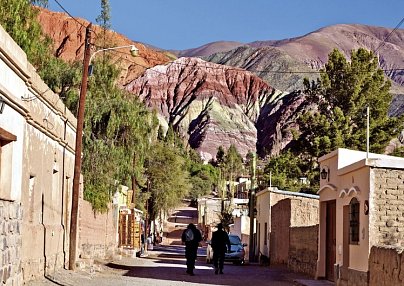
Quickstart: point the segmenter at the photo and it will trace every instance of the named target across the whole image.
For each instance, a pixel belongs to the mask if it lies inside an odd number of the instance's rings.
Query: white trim
[[[346,196],[352,196],[350,195],[358,196],[360,193],[360,189],[356,186],[354,186],[348,189],[343,189],[340,191],[339,198],[342,198]]]
[[[316,193],[319,194],[325,189],[331,189],[331,190],[336,192],[337,191],[337,187],[335,185],[328,183],[330,184],[327,184],[320,188],[320,190]]]

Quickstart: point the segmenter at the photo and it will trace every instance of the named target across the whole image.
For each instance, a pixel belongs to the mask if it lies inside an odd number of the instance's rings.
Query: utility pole
[[[367,143],[366,152],[366,159],[370,158],[369,157],[369,149],[370,142],[369,144],[370,130],[370,111],[369,104],[366,109],[367,116],[367,120],[366,137],[366,145]]]
[[[71,215],[70,232],[69,255],[69,270],[75,270],[76,262],[78,227],[78,219],[79,197],[80,178],[81,170],[82,137],[84,121],[85,101],[87,89],[88,71],[90,61],[91,37],[91,29],[92,25],[91,23],[86,27],[85,44],[82,78],[80,93],[77,121],[75,149],[75,157],[74,172],[73,183],[72,200]]]
[[[256,166],[256,155],[257,154],[253,153],[253,157],[251,169],[251,187],[250,191],[249,208],[250,224],[249,245],[249,262],[253,262],[255,258],[255,253],[254,255],[255,250],[254,243],[254,219],[255,213],[254,215],[255,195],[255,188]]]

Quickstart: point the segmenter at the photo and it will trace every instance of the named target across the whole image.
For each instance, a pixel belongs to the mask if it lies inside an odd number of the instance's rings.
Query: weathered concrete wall
[[[21,206],[17,203],[0,200],[0,254],[1,252],[0,261],[0,284],[11,285],[22,285],[21,260],[21,244],[22,246],[21,235],[22,211]]]
[[[314,277],[316,273],[317,262],[318,248],[317,244],[318,242],[318,225],[312,225],[314,226],[300,227],[290,227],[290,241],[288,259],[288,268],[293,271],[307,274]]]
[[[369,261],[369,286],[395,286],[404,285],[404,257],[403,252],[404,248],[398,247],[372,246]]]
[[[117,227],[117,210],[111,204],[109,211],[103,214],[95,213],[94,212],[90,203],[81,199],[80,201],[79,224],[79,258],[84,259],[104,258],[102,259],[112,258],[116,252],[118,244],[117,237],[118,232]]]

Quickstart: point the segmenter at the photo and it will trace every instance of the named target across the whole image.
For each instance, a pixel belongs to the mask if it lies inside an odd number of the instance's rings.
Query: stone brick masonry
[[[395,286],[404,285],[404,261],[403,248],[397,247],[392,247],[374,246],[371,250],[369,262],[369,270],[370,274],[369,285],[372,286]]]
[[[369,236],[372,238],[371,245],[381,245],[404,246],[404,170],[374,169],[374,193],[371,195],[374,202],[371,209],[372,217]]]
[[[372,218],[370,222],[370,230],[369,237],[371,237],[371,245],[373,245],[371,249],[369,261],[369,285],[386,286],[404,285],[404,256],[402,255],[404,244],[404,170],[378,169],[373,169],[374,179],[374,190],[370,198],[373,203],[371,207]]]
[[[0,253],[1,251],[0,260],[0,278],[1,284],[8,286],[9,285],[22,285],[21,256],[21,248],[22,244],[21,235],[22,211],[20,204],[13,202],[0,200]]]

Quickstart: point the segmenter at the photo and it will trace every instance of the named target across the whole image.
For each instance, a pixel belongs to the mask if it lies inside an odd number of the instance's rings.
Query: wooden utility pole
[[[255,260],[254,233],[254,220],[255,212],[254,214],[255,203],[255,199],[256,171],[256,155],[254,152],[252,162],[250,177],[251,177],[251,185],[249,203],[249,209],[250,225],[249,246],[249,262],[253,262]]]
[[[91,23],[86,27],[85,44],[82,78],[77,119],[75,154],[74,174],[73,181],[72,201],[71,214],[70,232],[69,255],[69,270],[75,270],[76,264],[77,243],[78,229],[79,189],[80,185],[81,165],[82,141],[83,127],[84,123],[85,101],[87,89],[88,74],[91,52],[91,29],[92,25]]]

